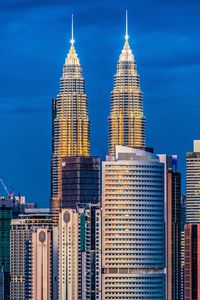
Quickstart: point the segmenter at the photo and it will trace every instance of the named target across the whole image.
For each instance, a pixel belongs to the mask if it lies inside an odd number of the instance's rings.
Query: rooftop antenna
[[[128,33],[128,12],[126,9],[126,30],[125,39],[127,42],[129,38]]]
[[[74,36],[74,18],[72,13],[72,17],[71,30],[71,38],[70,43],[73,45],[75,43]]]

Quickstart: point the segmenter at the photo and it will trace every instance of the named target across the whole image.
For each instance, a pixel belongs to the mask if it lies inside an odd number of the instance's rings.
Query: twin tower
[[[51,178],[51,207],[55,209],[59,209],[61,205],[62,191],[62,163],[64,158],[69,157],[86,157],[90,156],[90,124],[88,116],[88,103],[87,96],[85,92],[85,83],[82,74],[81,64],[75,49],[74,43],[73,16],[72,17],[72,36],[70,41],[71,45],[63,67],[63,72],[60,81],[60,90],[58,96],[53,102],[52,106],[53,122],[53,130],[52,134],[53,138],[52,153]],[[145,118],[143,112],[142,92],[140,86],[140,78],[138,74],[135,59],[129,44],[128,27],[128,18],[126,13],[126,27],[125,42],[117,64],[117,70],[114,76],[114,86],[111,95],[110,115],[108,119],[109,127],[109,131],[108,152],[110,156],[114,155],[114,151],[115,145],[122,145],[132,147],[141,148],[145,148]]]

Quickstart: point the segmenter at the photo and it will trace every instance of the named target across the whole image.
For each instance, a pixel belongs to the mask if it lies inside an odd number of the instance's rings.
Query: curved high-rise
[[[139,149],[122,146],[116,146],[115,153],[113,157],[108,156],[102,167],[102,300],[118,300],[122,299],[133,300],[165,300],[165,283],[164,267],[165,261],[164,224],[164,167],[157,156],[149,152]]]
[[[114,145],[123,145],[125,146],[142,148],[145,147],[145,118],[143,114],[143,109],[142,92],[140,86],[140,77],[137,71],[136,63],[131,49],[129,43],[127,16],[126,19],[126,28],[125,43],[117,64],[117,71],[114,77],[114,85],[113,89],[111,93],[111,103],[109,121],[109,154],[112,155],[114,154]]]
[[[53,116],[53,131],[52,133],[53,137],[51,175],[51,208],[59,209],[61,204],[62,184],[62,159],[68,156],[89,156],[90,151],[89,132],[88,105],[87,96],[85,92],[85,83],[82,74],[82,70],[80,62],[74,46],[73,27],[73,21],[72,24],[72,32],[71,45],[63,67],[63,72],[60,81],[60,90],[56,100],[53,100],[52,110]]]

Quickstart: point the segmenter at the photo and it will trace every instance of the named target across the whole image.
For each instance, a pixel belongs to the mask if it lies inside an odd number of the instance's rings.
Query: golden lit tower
[[[117,64],[117,71],[114,77],[114,87],[111,93],[111,106],[109,120],[109,154],[112,155],[114,154],[114,145],[122,145],[132,147],[138,147],[140,148],[145,147],[145,118],[143,114],[142,92],[140,88],[140,78],[137,72],[137,68],[133,53],[131,49],[129,44],[128,27],[128,16],[126,11],[126,26],[125,43]]]
[[[53,102],[52,108],[53,112],[53,139],[51,181],[51,204],[52,208],[59,209],[60,207],[61,199],[62,159],[67,156],[89,156],[90,151],[89,134],[89,126],[87,97],[85,91],[85,84],[84,79],[82,76],[82,69],[74,46],[73,21],[73,15],[72,17],[72,37],[70,41],[71,45],[63,67],[63,73],[60,82],[60,91],[57,97]]]

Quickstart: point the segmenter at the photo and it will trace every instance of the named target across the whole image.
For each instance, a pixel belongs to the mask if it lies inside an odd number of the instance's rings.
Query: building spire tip
[[[74,17],[72,13],[72,17],[71,30],[71,39],[70,42],[72,46],[75,42],[74,37]]]
[[[128,10],[126,10],[126,30],[125,39],[127,42],[129,38],[128,33]]]

